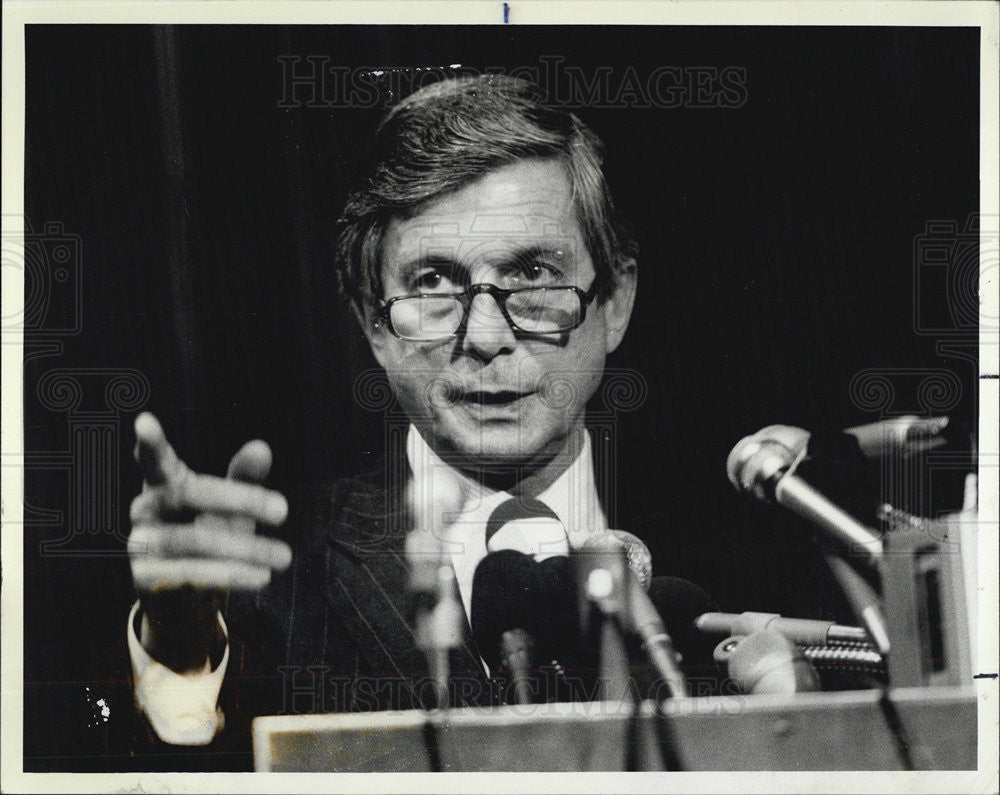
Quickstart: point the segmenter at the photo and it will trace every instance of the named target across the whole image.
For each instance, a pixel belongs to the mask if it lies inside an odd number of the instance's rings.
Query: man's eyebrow
[[[488,264],[492,265],[516,262],[538,258],[551,258],[560,262],[567,262],[567,246],[554,244],[533,244],[501,252],[488,258]],[[409,276],[425,268],[437,268],[453,273],[468,272],[470,266],[459,261],[448,251],[424,253],[412,259],[401,262],[396,267],[403,277]]]
[[[461,270],[466,270],[464,266],[448,253],[442,252],[438,253],[426,253],[400,263],[396,266],[400,274],[405,277],[410,276],[426,268],[435,268],[454,273]]]
[[[555,259],[561,262],[565,260],[566,256],[566,246],[551,244],[534,244],[529,246],[515,250],[504,257],[510,261],[518,261],[539,258],[550,258]]]

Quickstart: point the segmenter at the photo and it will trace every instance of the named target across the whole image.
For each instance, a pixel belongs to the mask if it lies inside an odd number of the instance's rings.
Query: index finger
[[[136,417],[134,425],[136,440],[134,451],[135,460],[139,464],[144,480],[149,484],[155,486],[179,480],[186,472],[186,466],[178,457],[169,443],[160,423],[152,413],[144,412]]]

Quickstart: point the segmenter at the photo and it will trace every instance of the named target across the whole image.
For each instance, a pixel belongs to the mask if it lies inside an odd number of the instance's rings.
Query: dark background
[[[613,521],[647,539],[658,571],[699,581],[730,610],[756,609],[850,621],[802,527],[774,509],[745,503],[725,480],[725,457],[737,439],[769,423],[838,428],[898,413],[929,413],[919,374],[950,370],[962,385],[930,406],[969,422],[975,415],[975,352],[949,309],[948,276],[922,268],[914,243],[929,221],[964,222],[978,207],[978,30],[877,28],[153,27],[31,27],[27,34],[26,209],[34,235],[55,221],[80,242],[72,276],[81,291],[78,334],[46,333],[46,329],[73,328],[72,309],[53,302],[46,318],[26,334],[26,414],[25,691],[101,679],[101,651],[119,640],[132,596],[124,548],[128,504],[141,485],[131,461],[133,411],[117,411],[115,435],[106,455],[114,466],[104,525],[88,524],[67,485],[84,461],[59,469],[44,454],[72,449],[69,416],[39,399],[40,382],[53,368],[133,369],[149,381],[147,408],[158,414],[178,452],[195,468],[222,474],[229,457],[246,438],[263,437],[275,448],[274,485],[355,473],[383,449],[384,413],[361,408],[353,393],[356,376],[375,366],[357,328],[335,298],[330,233],[355,166],[385,106],[279,108],[285,88],[279,56],[325,56],[327,64],[354,67],[539,67],[539,56],[561,56],[589,76],[601,65],[646,76],[660,65],[745,68],[747,100],[737,108],[579,108],[608,146],[607,169],[618,204],[640,241],[640,295],[626,341],[607,366],[639,372],[649,389],[642,406],[618,416],[613,439],[618,465]],[[60,754],[59,718],[26,710],[26,763],[46,767]],[[871,368],[885,370],[896,394],[882,403],[851,398],[851,379]],[[958,341],[965,357],[938,351],[941,341]],[[916,319],[915,283],[922,308],[942,322]],[[39,546],[55,539],[58,555]],[[89,393],[76,411],[91,410]]]

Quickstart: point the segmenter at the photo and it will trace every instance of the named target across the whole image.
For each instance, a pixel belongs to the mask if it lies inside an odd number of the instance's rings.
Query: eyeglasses
[[[395,297],[383,302],[375,325],[383,324],[397,338],[408,341],[437,341],[455,336],[466,323],[473,299],[480,294],[487,294],[493,297],[506,321],[515,332],[538,335],[565,333],[578,327],[585,321],[586,309],[598,293],[600,278],[586,291],[574,286],[544,287],[507,290],[488,283],[472,284],[461,293],[441,294],[432,293]]]

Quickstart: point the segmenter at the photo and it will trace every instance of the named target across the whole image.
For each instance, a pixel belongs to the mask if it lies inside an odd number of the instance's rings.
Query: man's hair
[[[391,219],[409,217],[419,212],[424,204],[453,191],[500,167],[528,158],[557,158],[564,163],[570,178],[572,197],[585,242],[601,283],[602,298],[614,288],[615,276],[628,266],[636,252],[635,244],[618,219],[602,169],[604,144],[575,114],[547,106],[538,89],[526,81],[496,74],[444,80],[417,91],[402,101],[387,114],[376,132],[368,173],[362,188],[350,195],[337,225],[336,262],[341,289],[362,318],[376,306],[381,294],[381,243]]]

